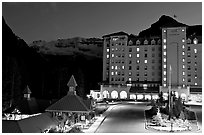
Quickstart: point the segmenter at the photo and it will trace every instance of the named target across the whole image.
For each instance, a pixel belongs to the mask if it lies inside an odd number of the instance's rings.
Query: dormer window
[[[160,39],[157,41],[158,45],[162,44],[161,43],[161,40]]]
[[[151,45],[155,45],[155,43],[156,43],[154,39],[152,40],[151,41]]]
[[[140,45],[140,40],[137,40],[136,43],[136,45]]]
[[[191,39],[189,37],[187,40],[187,44],[191,44]]]
[[[146,39],[144,42],[144,45],[147,45],[148,43],[148,41]]]
[[[198,42],[197,38],[194,38],[193,42],[194,44],[198,44]]]
[[[129,45],[132,45],[133,43],[131,39],[129,42]]]

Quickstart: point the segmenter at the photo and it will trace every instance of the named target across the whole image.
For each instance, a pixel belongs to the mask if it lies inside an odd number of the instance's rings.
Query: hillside
[[[76,80],[78,84],[77,93],[82,97],[86,96],[90,89],[99,89],[98,82],[100,82],[102,78],[102,58],[94,55],[88,55],[85,53],[78,52],[76,51],[69,55],[56,55],[44,53],[38,53],[35,47],[29,47],[24,40],[16,36],[6,23],[3,17],[2,28],[2,53],[2,89],[3,105],[3,109],[7,108],[11,103],[16,104],[23,96],[23,90],[28,84],[32,92],[31,96],[38,98],[49,99],[53,99],[60,98],[66,94],[69,88],[66,85],[72,75],[74,75]]]

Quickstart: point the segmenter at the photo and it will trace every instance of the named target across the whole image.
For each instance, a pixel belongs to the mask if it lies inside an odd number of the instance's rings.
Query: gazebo
[[[72,75],[68,83],[69,90],[66,96],[65,96],[59,100],[55,103],[50,106],[44,111],[49,112],[52,114],[52,117],[56,117],[60,123],[60,127],[61,125],[62,127],[66,125],[71,126],[77,123],[81,122],[85,123],[87,119],[90,119],[90,114],[92,111],[92,109],[91,100],[84,100],[78,96],[77,97],[76,92],[75,90],[77,86],[77,84],[75,80],[73,75]]]

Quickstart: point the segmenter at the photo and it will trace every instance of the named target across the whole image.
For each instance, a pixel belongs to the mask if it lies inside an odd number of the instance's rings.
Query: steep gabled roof
[[[74,87],[78,86],[75,79],[73,75],[72,75],[67,85],[69,87]]]
[[[128,34],[122,31],[118,32],[110,34],[104,35],[103,38],[106,37],[115,36],[119,36],[123,35],[130,36]]]
[[[52,105],[48,107],[45,111],[49,111],[53,112],[52,111],[56,112],[60,111],[61,112],[87,112],[91,111],[84,102],[83,99],[82,99],[78,96],[73,94],[69,94],[65,96]]]
[[[45,100],[41,99],[30,98],[29,100],[25,99],[23,99],[20,101],[19,102],[16,106],[13,106],[5,110],[4,113],[11,113],[15,114],[15,112],[16,114],[15,109],[18,109],[20,112],[20,114],[33,114],[45,112],[43,111],[51,104],[49,100]]]
[[[23,94],[31,94],[32,93],[31,90],[30,90],[28,85],[27,85],[23,92]]]

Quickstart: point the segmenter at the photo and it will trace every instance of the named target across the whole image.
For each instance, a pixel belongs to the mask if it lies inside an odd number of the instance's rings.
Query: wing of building
[[[173,23],[173,25],[169,24],[160,27],[160,34],[158,35],[148,33],[149,36],[140,37],[140,36],[130,35],[124,32],[119,32],[103,36],[104,41],[103,56],[103,80],[100,91],[102,95],[102,98],[123,99],[136,99],[142,95],[145,99],[149,97],[153,98],[155,94],[153,93],[158,93],[161,91],[167,93],[169,87],[171,84],[171,89],[181,96],[187,101],[190,93],[197,92],[201,92],[202,86],[202,42],[200,33],[193,32],[192,27],[179,23]],[[171,65],[171,71],[169,70]]]

